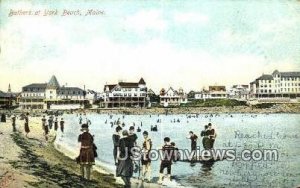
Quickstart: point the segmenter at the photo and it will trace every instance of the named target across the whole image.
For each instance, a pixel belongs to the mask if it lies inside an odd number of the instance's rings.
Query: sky
[[[228,87],[234,84],[248,84],[262,74],[270,74],[276,69],[280,71],[300,71],[300,1],[282,1],[278,0],[268,1],[249,0],[239,1],[228,0],[178,1],[165,0],[157,1],[110,1],[106,0],[96,1],[87,0],[71,1],[32,1],[0,0],[0,90],[6,91],[10,82],[13,91],[20,91],[22,87],[31,83],[43,83],[48,81],[52,75],[56,76],[61,85],[81,87],[102,91],[104,84],[113,84],[119,81],[137,82],[142,76],[146,82],[148,87],[157,92],[162,88],[167,88],[171,86],[176,89],[181,88],[188,92],[190,90],[199,91],[211,85],[224,85]],[[10,10],[30,10],[34,12],[41,9],[41,16],[9,16]],[[64,10],[80,10],[82,16],[60,16]],[[89,9],[103,11],[103,14],[94,16],[84,16]],[[42,16],[44,10],[58,10],[58,16]]]

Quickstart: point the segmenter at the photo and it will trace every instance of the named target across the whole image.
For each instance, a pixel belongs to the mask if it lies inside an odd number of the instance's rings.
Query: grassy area
[[[210,99],[202,100],[204,99],[201,99],[197,100],[193,100],[185,104],[182,104],[179,106],[184,107],[219,107],[223,106],[227,107],[242,106],[247,106],[246,102],[245,101],[241,101],[230,99]]]
[[[15,133],[11,135],[14,141],[22,150],[19,157],[19,160],[15,161],[10,161],[10,163],[15,169],[19,169],[25,173],[32,175],[38,178],[40,182],[27,182],[30,186],[37,187],[49,187],[53,188],[60,187],[97,187],[110,188],[121,187],[120,185],[116,184],[113,175],[109,175],[103,174],[93,171],[92,176],[92,180],[90,181],[81,178],[79,170],[79,165],[74,161],[65,156],[61,153],[56,150],[55,149],[52,143],[47,146],[42,145],[39,140],[35,139],[24,139],[19,133]]]

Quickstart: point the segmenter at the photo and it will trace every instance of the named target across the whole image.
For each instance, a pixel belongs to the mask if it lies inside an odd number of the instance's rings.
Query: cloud
[[[133,15],[126,17],[124,23],[123,23],[125,28],[128,28],[133,30],[139,33],[143,33],[147,30],[149,30],[161,32],[165,30],[167,26],[167,24],[162,17],[161,12],[157,10],[142,10]]]
[[[190,12],[186,13],[176,13],[174,16],[175,23],[176,22],[182,24],[207,24],[209,21],[209,17],[206,15],[201,14],[199,13]]]

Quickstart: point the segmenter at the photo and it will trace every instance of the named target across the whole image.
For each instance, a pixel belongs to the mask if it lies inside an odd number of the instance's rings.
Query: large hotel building
[[[34,83],[23,87],[22,90],[20,104],[21,109],[74,109],[83,108],[84,104],[88,102],[85,98],[85,91],[77,87],[70,87],[60,86],[55,76],[53,76],[48,83]]]
[[[278,99],[282,98],[282,99],[286,98],[291,99],[295,99],[300,97],[300,72],[280,72],[276,70],[271,74],[264,74],[256,79],[252,82],[250,84],[250,90],[251,98],[278,98]]]

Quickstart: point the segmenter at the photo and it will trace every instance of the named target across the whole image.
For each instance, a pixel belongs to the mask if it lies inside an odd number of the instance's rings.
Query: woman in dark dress
[[[126,130],[125,129],[122,133],[123,137],[124,138],[120,139],[117,157],[118,159],[118,163],[116,171],[116,175],[117,177],[121,177],[125,184],[125,186],[123,187],[127,188],[131,187],[130,177],[131,178],[133,174],[133,162],[131,158],[131,156],[132,156],[130,151],[131,149],[131,140],[128,136],[128,131]]]
[[[45,124],[44,128],[45,140],[48,141],[48,139],[49,127]]]
[[[62,134],[64,131],[64,121],[62,117],[60,123],[60,127]]]
[[[58,120],[56,116],[54,123],[54,130],[57,131],[58,127]]]
[[[209,126],[205,125],[205,129],[201,132],[201,137],[203,137],[202,142],[204,149],[206,150],[210,149],[210,141],[208,135],[209,137],[208,131],[208,127]]]
[[[27,113],[25,117],[25,121],[24,128],[26,133],[26,137],[29,137],[27,136],[30,131],[29,126],[29,117],[28,119],[29,113]]]
[[[89,132],[88,125],[86,124],[82,124],[82,128],[81,130],[83,133],[79,135],[78,140],[81,144],[80,153],[77,159],[77,161],[80,165],[80,167],[83,178],[90,180],[90,177],[92,165],[96,164],[95,163],[95,155],[93,145],[94,145],[93,140],[94,140],[92,135]]]
[[[16,132],[16,117],[14,114],[12,117],[12,122],[13,132]]]
[[[119,146],[120,136],[121,138],[120,134],[122,133],[120,133],[122,129],[119,125],[118,127],[117,125],[115,133],[112,135],[113,145],[114,145],[113,152],[114,159],[115,163],[116,166],[118,162],[117,159],[117,150]]]

